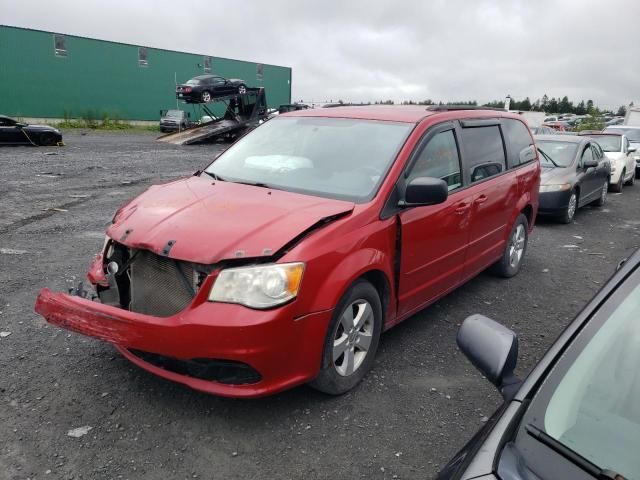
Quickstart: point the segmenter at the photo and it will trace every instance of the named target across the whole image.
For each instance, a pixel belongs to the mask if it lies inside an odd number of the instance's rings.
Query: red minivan
[[[506,278],[518,273],[537,213],[540,172],[537,151],[528,127],[519,116],[502,111],[448,107],[363,106],[295,111],[270,120],[232,145],[204,170],[172,183],[154,186],[116,211],[103,248],[87,274],[96,293],[81,289],[71,294],[41,290],[34,308],[50,323],[113,343],[125,357],[150,372],[202,391],[230,397],[254,397],[273,393],[307,382],[325,393],[340,394],[354,387],[372,366],[381,333],[430,304],[489,267]]]

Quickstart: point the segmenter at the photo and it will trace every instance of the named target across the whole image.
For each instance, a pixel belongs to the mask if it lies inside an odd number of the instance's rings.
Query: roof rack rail
[[[426,107],[426,111],[447,111],[470,110],[485,110],[500,111],[504,112],[507,111],[503,108],[487,107],[478,106],[460,105],[430,105]]]

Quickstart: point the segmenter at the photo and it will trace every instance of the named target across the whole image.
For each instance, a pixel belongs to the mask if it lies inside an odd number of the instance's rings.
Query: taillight
[[[184,90],[184,92],[189,93],[193,90],[192,89],[191,87],[185,87]]]

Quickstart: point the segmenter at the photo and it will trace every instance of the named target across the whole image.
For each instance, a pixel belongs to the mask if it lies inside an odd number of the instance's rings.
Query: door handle
[[[483,194],[474,200],[474,203],[479,204],[481,204],[485,202],[488,198],[486,195]]]
[[[454,212],[459,215],[461,215],[465,213],[469,208],[469,205],[465,203],[466,204],[461,204],[455,208]]]

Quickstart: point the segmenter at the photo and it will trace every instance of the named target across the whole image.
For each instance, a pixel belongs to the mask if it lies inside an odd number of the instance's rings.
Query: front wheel
[[[340,395],[355,387],[372,367],[382,328],[383,318],[381,301],[377,291],[372,284],[364,280],[359,280],[345,293],[334,312],[325,341],[320,373],[309,385],[322,392],[333,395]]]
[[[242,84],[240,85],[239,85],[237,90],[238,94],[245,94],[247,92],[246,85]]]
[[[624,181],[624,177],[627,171],[623,170],[620,175],[618,182],[611,188],[614,192],[618,193],[622,192]]]
[[[39,144],[43,146],[52,146],[56,144],[57,140],[55,135],[51,133],[43,133],[39,138]]]
[[[571,191],[570,197],[566,208],[563,214],[561,215],[560,220],[563,223],[568,224],[572,222],[575,216],[578,206],[578,197],[576,191]]]
[[[519,271],[521,267],[522,261],[526,252],[528,241],[528,222],[527,217],[523,214],[519,214],[513,226],[502,257],[494,266],[494,272],[498,275],[507,278],[515,276]]]
[[[594,203],[595,206],[603,206],[606,202],[608,190],[608,186],[609,182],[608,179],[606,179],[601,189],[600,197]]]

